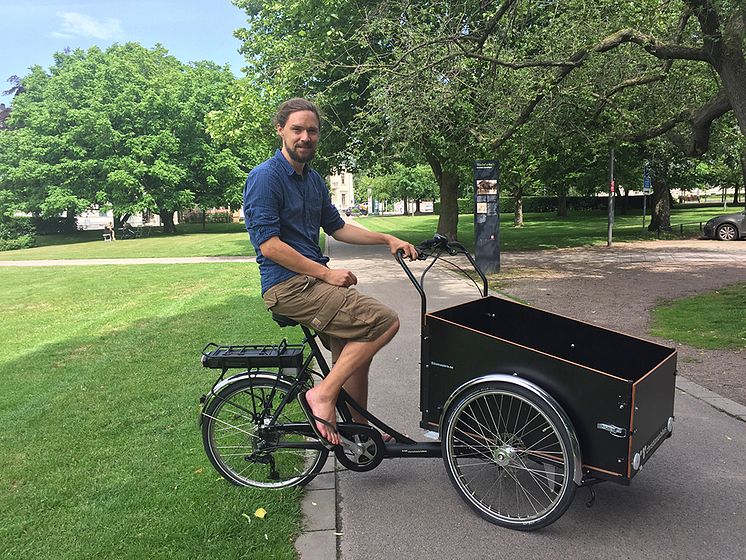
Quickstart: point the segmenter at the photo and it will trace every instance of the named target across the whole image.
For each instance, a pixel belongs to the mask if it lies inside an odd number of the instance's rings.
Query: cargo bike
[[[578,487],[589,487],[593,503],[593,485],[605,480],[628,485],[672,431],[677,351],[654,343],[489,295],[486,278],[464,246],[438,236],[417,247],[421,259],[433,259],[417,279],[400,252],[396,258],[421,297],[420,426],[436,435],[439,441],[413,441],[356,404],[343,390],[337,402],[338,428],[342,443],[329,451],[317,438],[296,397],[330,369],[320,349],[318,334],[301,324],[304,337],[301,344],[229,345],[208,344],[202,351],[202,366],[220,370],[220,376],[207,395],[203,395],[200,422],[206,454],[219,473],[233,484],[263,488],[279,488],[304,485],[320,473],[331,451],[346,469],[369,472],[387,458],[442,457],[450,479],[460,496],[482,517],[495,524],[516,530],[535,530],[553,523],[567,510]],[[426,274],[439,259],[464,271],[451,259],[458,255],[465,256],[481,282],[479,299],[428,313],[424,283]],[[351,408],[359,411],[371,425],[352,423]],[[282,326],[298,325],[285,317],[272,316]]]

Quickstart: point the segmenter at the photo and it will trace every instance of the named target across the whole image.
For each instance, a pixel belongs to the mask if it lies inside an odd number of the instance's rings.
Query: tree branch
[[[674,44],[665,44],[660,42],[653,36],[644,34],[634,29],[622,29],[606,37],[594,45],[580,49],[571,56],[568,62],[559,69],[550,83],[548,89],[553,89],[565,79],[573,69],[581,66],[592,53],[603,53],[613,49],[625,43],[632,43],[640,45],[646,51],[659,59],[666,60],[682,59],[703,61],[710,62],[705,49]],[[541,91],[530,101],[510,128],[499,138],[492,143],[492,149],[497,150],[514,135],[518,128],[527,122],[534,109],[547,94]],[[683,17],[679,25],[685,25],[686,21]]]
[[[699,156],[705,153],[709,147],[710,134],[712,122],[731,110],[731,104],[725,92],[721,89],[708,103],[697,109],[688,109],[683,111],[677,116],[659,126],[644,132],[628,137],[629,141],[637,143],[652,139],[665,134],[686,156]],[[691,136],[687,137],[675,130],[676,125],[687,121],[691,129]]]

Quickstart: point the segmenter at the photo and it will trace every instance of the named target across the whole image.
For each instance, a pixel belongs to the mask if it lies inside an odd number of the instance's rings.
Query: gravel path
[[[746,348],[734,351],[698,349],[648,335],[650,312],[659,302],[710,291],[739,282],[746,282],[746,242],[719,242],[699,240],[663,241],[616,245],[609,249],[605,247],[544,251],[536,253],[508,253],[503,256],[498,290],[543,309],[672,346],[678,349],[678,370],[681,375],[720,395],[746,405]]]

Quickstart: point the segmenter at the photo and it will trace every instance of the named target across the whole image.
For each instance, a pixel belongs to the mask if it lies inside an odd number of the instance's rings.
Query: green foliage
[[[229,69],[207,62],[183,65],[161,46],[148,50],[135,43],[112,46],[104,52],[97,48],[55,54],[55,63],[47,73],[37,65],[22,81],[25,91],[14,99],[8,130],[0,132],[0,187],[14,192],[26,211],[49,217],[66,211],[72,215],[91,207],[112,208],[117,217],[147,210],[168,214],[195,203],[210,206],[223,201],[235,203],[244,175],[237,158],[213,140],[206,132],[206,116],[222,106],[235,80]]]
[[[469,175],[472,160],[498,157],[503,163],[504,184],[515,196],[536,194],[539,187],[560,196],[575,192],[589,196],[607,188],[608,150],[613,144],[626,165],[620,168],[619,183],[637,186],[643,162],[660,152],[656,145],[646,146],[646,139],[666,133],[681,150],[692,130],[687,116],[708,103],[722,86],[711,62],[679,59],[672,64],[650,53],[653,42],[699,47],[715,37],[704,34],[691,1],[590,2],[507,2],[491,4],[469,0],[458,2],[360,2],[296,0],[288,3],[262,3],[255,0],[239,0],[236,4],[246,10],[250,25],[239,33],[248,63],[261,83],[278,85],[280,91],[317,97],[333,120],[328,147],[339,158],[354,156],[353,162],[368,170],[400,161],[408,166],[427,162],[441,185],[442,194],[451,203],[457,194],[452,183]],[[723,31],[739,28],[737,2],[715,2]],[[626,28],[646,37],[636,43],[604,41]],[[679,174],[670,180],[681,186],[686,183],[683,168],[661,163],[658,174]],[[380,182],[374,186],[391,197],[394,189]],[[738,57],[742,41],[733,49],[722,49]],[[733,100],[740,91],[730,86]]]
[[[34,246],[34,236],[36,232],[35,228],[29,218],[15,216],[16,211],[18,204],[13,194],[9,191],[0,190],[0,251],[26,248]]]
[[[203,219],[205,223],[232,223],[232,216],[230,212],[226,211],[217,211],[213,210],[209,211],[193,210],[193,211],[182,213],[180,221],[182,223],[203,223]]]
[[[378,200],[403,200],[414,201],[426,199],[435,199],[438,195],[438,186],[433,179],[432,172],[427,166],[420,165],[413,167],[407,167],[400,163],[394,163],[388,173],[378,174],[372,174],[364,173],[357,176],[355,184],[355,199],[361,201],[367,201],[369,195]]]
[[[0,225],[0,252],[12,250],[29,248],[34,246],[35,242],[34,235],[30,234],[24,234],[9,238],[5,238],[6,232],[3,231],[4,227]]]

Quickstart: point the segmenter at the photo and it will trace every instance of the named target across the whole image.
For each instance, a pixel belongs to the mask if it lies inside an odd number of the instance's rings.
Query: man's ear
[[[280,124],[276,124],[276,132],[278,136],[281,135],[282,130],[283,128]]]

